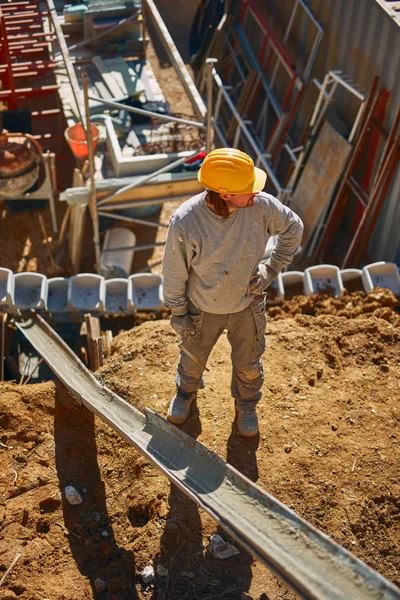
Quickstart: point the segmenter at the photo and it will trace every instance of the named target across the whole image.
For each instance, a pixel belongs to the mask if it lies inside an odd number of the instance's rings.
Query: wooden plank
[[[103,335],[103,348],[104,356],[107,357],[111,355],[112,343],[113,335],[111,330],[106,330]]]
[[[352,147],[329,123],[324,122],[292,198],[290,206],[302,219],[305,227],[302,244],[306,245],[321,215],[331,199],[337,183],[346,165]]]
[[[73,273],[76,274],[80,272],[80,264],[83,242],[83,238],[85,221],[87,204],[85,203],[77,203],[72,206],[70,219],[69,242],[69,256],[71,263]],[[83,186],[84,183],[82,173],[75,167],[73,182],[74,187]]]
[[[126,88],[122,89],[119,83],[114,76],[103,59],[99,56],[93,56],[93,64],[95,65],[104,81],[111,94],[113,98],[121,98],[127,95]]]
[[[106,59],[104,62],[122,90],[124,90],[125,95],[132,96],[138,96],[144,92],[145,88],[137,73],[120,57],[116,58]]]
[[[111,94],[105,82],[98,71],[93,64],[88,64],[86,67],[87,74],[89,79],[89,89],[91,93],[94,92],[93,95],[98,96],[105,99],[112,99]],[[90,101],[90,106],[97,103]]]
[[[143,64],[140,71],[140,79],[144,87],[147,101],[154,101],[165,102],[165,98],[154,73],[151,67],[147,64]]]
[[[88,352],[88,358],[89,368],[95,372],[99,367],[102,362],[102,357],[100,361],[100,350],[98,342],[99,338],[101,339],[101,335],[100,322],[99,318],[93,316],[89,313],[84,315],[86,327],[86,331]],[[102,351],[102,345],[101,347],[101,353]]]

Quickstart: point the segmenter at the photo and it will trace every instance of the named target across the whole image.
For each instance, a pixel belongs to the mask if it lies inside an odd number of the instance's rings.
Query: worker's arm
[[[268,197],[270,216],[268,227],[269,235],[278,236],[278,242],[268,258],[259,265],[250,282],[250,292],[255,295],[262,293],[274,280],[282,269],[292,262],[294,256],[301,243],[304,228],[301,219],[293,211],[271,196]]]
[[[180,221],[173,216],[168,230],[163,259],[163,286],[164,302],[166,306],[170,308],[173,315],[180,316],[185,315],[187,310],[186,284],[189,277],[190,262],[191,258],[187,245],[185,237],[185,233]]]
[[[276,199],[270,196],[271,216],[268,228],[270,235],[278,236],[278,241],[267,260],[263,261],[265,265],[271,269],[276,275],[285,267],[292,262],[293,258],[301,243],[304,227],[301,218],[289,208]]]

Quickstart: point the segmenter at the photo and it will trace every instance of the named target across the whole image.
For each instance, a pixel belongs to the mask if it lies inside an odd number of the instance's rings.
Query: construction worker
[[[184,202],[171,218],[163,260],[163,286],[165,303],[171,310],[171,326],[182,339],[182,348],[176,372],[177,392],[169,407],[167,417],[172,423],[181,424],[189,417],[191,405],[196,398],[208,356],[224,329],[232,348],[232,374],[231,393],[235,400],[238,433],[247,438],[259,434],[256,406],[260,399],[263,376],[261,357],[265,349],[265,330],[266,324],[265,291],[282,269],[291,262],[301,242],[303,227],[301,219],[291,210],[274,197],[263,192],[267,174],[255,166],[251,157],[237,149],[221,148],[207,154],[197,177],[206,190]],[[277,244],[267,259],[263,260],[269,236],[277,236]]]

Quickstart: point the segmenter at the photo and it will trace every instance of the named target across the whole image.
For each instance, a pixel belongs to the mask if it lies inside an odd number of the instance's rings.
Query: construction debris
[[[147,584],[151,583],[154,579],[155,574],[152,566],[146,566],[143,570],[141,574],[142,579],[143,583],[147,585]]]
[[[226,559],[239,554],[239,552],[237,548],[228,542],[223,540],[222,536],[215,534],[211,536],[209,545],[207,549],[211,555],[218,559]]]
[[[72,505],[77,505],[82,503],[83,499],[79,492],[72,486],[70,485],[65,487],[65,496],[67,501]]]

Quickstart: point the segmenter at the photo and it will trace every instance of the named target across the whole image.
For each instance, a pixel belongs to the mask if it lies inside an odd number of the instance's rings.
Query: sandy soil
[[[221,562],[207,554],[208,539],[215,531],[227,538],[211,518],[169,484],[161,474],[98,419],[77,404],[56,380],[36,385],[17,385],[11,381],[0,385],[0,580],[16,556],[22,555],[0,589],[0,600],[131,600],[136,599],[175,600],[247,599],[268,600],[294,599],[292,593],[239,546],[240,554]],[[400,318],[398,301],[387,291],[376,290],[367,297],[358,292],[338,299],[327,297],[297,297],[269,310],[267,351],[264,357],[265,380],[260,408],[260,437],[246,441],[237,436],[230,387],[230,351],[226,336],[222,336],[209,359],[206,386],[183,429],[396,584],[400,586],[399,379]],[[142,411],[147,406],[164,416],[174,391],[174,372],[178,354],[177,340],[166,320],[147,320],[141,315],[134,328],[115,337],[112,354],[98,374],[102,381]],[[4,205],[0,209],[2,236],[2,266],[16,271],[39,271],[51,276],[52,268],[37,216],[44,216],[49,242],[53,242],[49,209],[7,214]],[[166,97],[176,112],[190,113],[189,104],[171,66],[167,64],[159,48],[148,47],[148,56]],[[180,0],[178,14],[163,0],[156,2],[185,59],[187,42],[188,3]],[[83,503],[72,507],[65,499],[64,486],[73,484],[83,496]],[[133,270],[160,259],[162,249],[151,254],[137,253]],[[140,574],[145,566],[164,567],[149,586],[143,584]],[[177,204],[167,204],[156,217],[166,223]],[[154,232],[140,228],[141,242],[154,241]],[[104,580],[107,589],[97,590],[96,578]],[[156,241],[165,240],[165,229],[159,229]],[[84,269],[92,269],[89,251]],[[64,206],[58,208],[60,222]]]
[[[204,600],[210,598],[275,600],[295,598],[268,570],[239,547],[240,554],[222,562],[207,554],[208,537],[217,531],[226,538],[209,516],[170,485],[167,479],[100,421],[78,405],[57,382],[22,386],[9,382],[2,385],[0,400],[0,578],[18,553],[22,555],[0,591],[0,600],[78,600],[92,598],[117,600],[139,598]],[[387,291],[377,290],[366,298],[359,294],[348,295],[339,307],[336,298],[294,298],[289,305],[271,308],[264,359],[265,380],[260,408],[260,437],[243,441],[236,432],[230,386],[230,352],[225,334],[221,337],[210,357],[205,389],[199,392],[198,402],[183,429],[396,584],[400,584],[399,562],[400,548],[399,420],[400,318],[396,299]],[[146,405],[164,416],[174,389],[173,377],[178,354],[177,340],[167,320],[151,320],[115,337],[112,355],[97,375],[102,381],[142,411]],[[139,575],[146,565],[162,566],[169,571],[145,587]],[[74,507],[65,502],[64,487],[73,484],[83,496],[83,503]],[[94,581],[99,577],[107,583],[107,589],[98,593]]]

